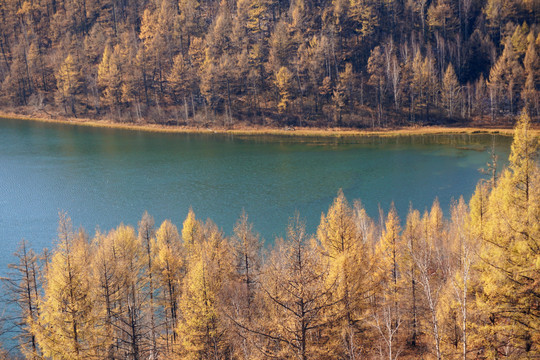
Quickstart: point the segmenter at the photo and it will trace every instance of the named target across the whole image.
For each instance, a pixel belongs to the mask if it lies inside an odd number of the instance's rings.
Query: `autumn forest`
[[[524,106],[534,120],[539,116],[540,66],[538,51],[540,47],[539,1],[528,0],[178,0],[1,0],[0,5],[0,110],[43,117],[80,117],[128,122],[212,126],[228,126],[239,123],[273,126],[330,126],[377,127],[474,121],[478,124],[509,124]]]
[[[122,224],[113,230],[89,236],[83,229],[74,229],[68,215],[60,212],[58,234],[54,249],[36,254],[26,241],[22,241],[3,283],[3,291],[10,301],[9,320],[16,329],[17,350],[27,359],[402,359],[532,359],[540,356],[540,174],[537,160],[538,138],[531,133],[529,116],[525,112],[517,122],[508,168],[498,170],[495,156],[487,166],[488,178],[481,180],[468,204],[462,197],[454,202],[446,218],[437,200],[422,212],[411,208],[405,219],[400,219],[393,205],[376,219],[370,218],[358,200],[350,204],[340,190],[327,212],[323,213],[315,235],[307,234],[299,213],[291,218],[285,237],[264,245],[244,212],[228,238],[212,220],[200,221],[191,210],[180,228],[166,219],[160,226],[145,212],[136,229]]]

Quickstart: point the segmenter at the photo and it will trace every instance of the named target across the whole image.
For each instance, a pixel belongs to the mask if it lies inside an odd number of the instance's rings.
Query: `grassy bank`
[[[364,130],[348,128],[278,128],[241,124],[229,128],[219,127],[210,127],[180,126],[143,123],[120,123],[107,120],[96,120],[81,118],[48,118],[24,115],[0,111],[0,118],[6,118],[19,120],[93,127],[165,133],[194,133],[209,134],[213,133],[249,136],[269,135],[299,137],[349,137],[372,136],[398,136],[421,135],[454,134],[489,134],[512,135],[514,130],[510,128],[488,127],[455,127],[433,126],[421,126]],[[540,136],[540,128],[533,129],[536,136]]]

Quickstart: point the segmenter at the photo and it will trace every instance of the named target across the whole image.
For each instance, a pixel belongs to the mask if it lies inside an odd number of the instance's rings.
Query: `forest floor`
[[[489,134],[512,135],[513,131],[512,127],[506,127],[498,125],[472,124],[463,125],[411,126],[365,129],[338,127],[277,127],[248,124],[241,122],[227,126],[192,126],[168,124],[159,124],[143,122],[137,123],[128,123],[109,120],[100,120],[60,116],[45,117],[33,114],[29,115],[6,111],[0,111],[0,118],[4,118],[49,123],[68,124],[82,126],[166,133],[193,133],[210,134],[214,133],[235,135],[252,136],[262,135],[300,137],[335,137],[386,136],[428,135],[445,134]],[[540,127],[536,127],[533,131],[540,137]]]

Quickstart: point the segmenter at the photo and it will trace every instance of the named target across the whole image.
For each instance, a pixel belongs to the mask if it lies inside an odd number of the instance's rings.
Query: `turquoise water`
[[[289,218],[297,209],[305,219],[310,233],[315,231],[322,212],[327,210],[340,187],[349,200],[360,199],[371,216],[377,217],[379,204],[386,211],[393,200],[402,218],[411,204],[422,211],[438,197],[446,213],[451,200],[462,195],[468,200],[482,174],[477,170],[489,160],[488,150],[494,138],[490,135],[419,136],[386,138],[372,137],[345,140],[333,139],[296,139],[273,137],[248,137],[217,135],[164,134],[39,123],[0,118],[0,269],[6,268],[21,238],[26,238],[36,250],[52,246],[56,234],[58,211],[66,210],[76,226],[83,226],[91,236],[97,227],[105,231],[122,223],[135,225],[146,209],[159,223],[168,218],[180,227],[191,205],[198,218],[210,218],[229,235],[243,208],[247,212],[254,227],[270,244],[276,236],[283,235]],[[507,158],[511,138],[496,136],[494,141],[501,160]]]

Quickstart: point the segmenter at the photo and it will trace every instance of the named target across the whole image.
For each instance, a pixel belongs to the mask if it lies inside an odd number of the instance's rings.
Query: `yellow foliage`
[[[187,273],[183,281],[183,290],[179,305],[183,318],[179,321],[176,331],[181,339],[180,354],[183,359],[220,358],[228,346],[224,338],[225,329],[223,315],[220,310],[220,296],[225,285],[232,278],[233,266],[232,255],[226,241],[216,226],[210,223],[204,227],[205,239],[196,249],[198,253],[190,258],[187,267]]]
[[[182,232],[182,238],[184,246],[187,250],[190,254],[199,240],[200,224],[196,218],[194,213],[192,209],[190,208],[187,216],[183,223]]]
[[[177,340],[176,327],[178,319],[178,298],[179,298],[184,265],[179,233],[176,227],[169,220],[165,220],[156,232],[154,268],[156,275],[156,279],[160,288],[160,292],[158,298],[158,302],[164,310],[168,326],[168,333],[170,337],[166,339],[166,343],[172,342],[174,344]]]
[[[340,254],[347,253],[354,251],[358,236],[353,218],[353,213],[341,189],[326,215],[322,214],[320,224],[317,231],[317,236],[327,256],[334,258]]]
[[[478,326],[478,335],[490,340],[485,344],[489,349],[490,358],[495,358],[497,353],[510,349],[519,353],[527,352],[528,356],[538,355],[540,351],[538,346],[540,339],[540,315],[536,305],[540,274],[536,262],[540,249],[536,240],[540,237],[538,222],[540,215],[540,175],[536,159],[538,140],[529,133],[529,117],[525,112],[517,123],[511,151],[509,169],[505,170],[498,182],[490,194],[483,242],[480,254],[483,261],[479,263],[480,281],[478,307],[492,321]]]
[[[378,267],[382,270],[381,280],[389,284],[390,289],[397,287],[399,266],[398,264],[402,259],[398,259],[403,252],[400,233],[401,229],[397,212],[393,204],[388,214],[387,218],[381,239],[377,247]]]
[[[59,241],[55,252],[48,266],[48,270],[45,276],[46,280],[39,319],[33,329],[44,356],[66,360],[86,358],[99,355],[109,342],[105,329],[101,324],[104,311],[103,303],[97,301],[91,289],[92,285],[89,271],[90,263],[90,248],[84,233],[75,234],[71,228],[71,221],[66,215],[60,213]]]
[[[276,74],[275,84],[278,89],[280,97],[280,101],[278,105],[279,112],[284,112],[289,106],[291,99],[291,92],[292,88],[293,74],[289,71],[287,67],[282,66]]]

